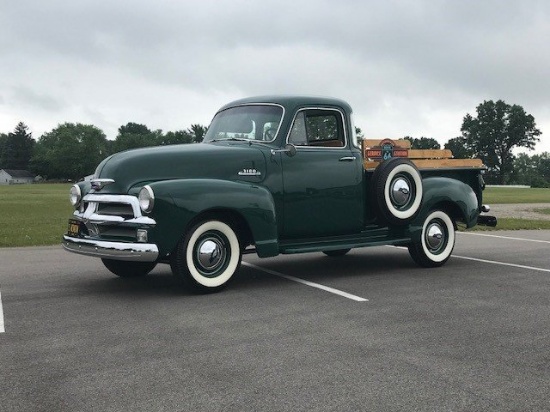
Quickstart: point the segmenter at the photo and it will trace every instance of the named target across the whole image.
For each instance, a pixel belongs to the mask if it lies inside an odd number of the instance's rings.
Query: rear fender
[[[478,203],[478,199],[472,187],[458,180],[444,177],[430,177],[423,179],[424,196],[421,210],[418,216],[410,226],[410,230],[413,237],[419,237],[424,220],[433,209],[444,209],[455,221],[458,220],[464,222],[468,228],[475,226],[480,212],[480,207]]]
[[[174,248],[191,221],[200,215],[215,210],[218,214],[226,210],[239,215],[245,220],[252,234],[258,255],[261,257],[276,256],[279,249],[274,201],[270,192],[265,188],[255,184],[214,179],[176,179],[149,184],[155,195],[155,207],[153,211],[153,217],[157,223],[155,240],[162,254],[170,253]]]

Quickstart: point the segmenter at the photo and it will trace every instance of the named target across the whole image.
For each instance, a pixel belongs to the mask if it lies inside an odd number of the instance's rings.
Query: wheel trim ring
[[[204,276],[211,278],[218,276],[227,266],[228,262],[227,255],[228,257],[227,248],[228,241],[222,234],[215,232],[207,232],[197,240],[194,249],[193,258],[194,258],[193,262],[198,271]],[[206,263],[209,254],[212,264],[208,265]],[[214,250],[210,250],[213,246]]]
[[[448,234],[446,229],[444,225],[438,220],[433,220],[428,223],[427,228],[424,235],[425,242],[428,249],[431,253],[436,255],[440,253],[444,250],[447,244],[448,240]]]
[[[391,203],[395,209],[400,211],[404,211],[410,208],[412,201],[415,197],[414,182],[411,182],[407,175],[403,174],[397,174],[392,180],[389,186],[389,192]],[[395,188],[400,181],[406,186],[398,190],[399,192],[403,193],[403,188],[407,191],[405,200],[401,201],[397,197]]]
[[[188,241],[186,251],[186,260],[188,263],[188,268],[189,272],[195,281],[202,286],[214,288],[225,284],[232,276],[237,269],[240,259],[240,247],[238,239],[232,229],[224,223],[219,221],[208,221],[196,228],[195,231]],[[209,230],[215,230],[220,232],[225,235],[229,243],[230,251],[227,265],[222,273],[215,277],[206,277],[198,271],[193,262],[193,249],[199,237]]]

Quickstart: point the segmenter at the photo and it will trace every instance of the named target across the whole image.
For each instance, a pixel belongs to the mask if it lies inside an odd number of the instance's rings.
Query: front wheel
[[[156,266],[156,262],[133,262],[109,259],[101,258],[104,265],[109,271],[118,276],[124,278],[141,277],[146,275]]]
[[[210,220],[196,224],[180,240],[172,257],[171,265],[173,274],[183,282],[188,289],[197,292],[217,292],[227,285],[239,268],[242,256],[239,240],[234,230],[226,223],[216,220]]]
[[[439,210],[435,210],[430,213],[424,221],[420,241],[415,241],[410,244],[408,248],[412,259],[419,265],[425,267],[436,267],[444,265],[451,255],[455,244],[455,228],[453,220],[446,212]]]

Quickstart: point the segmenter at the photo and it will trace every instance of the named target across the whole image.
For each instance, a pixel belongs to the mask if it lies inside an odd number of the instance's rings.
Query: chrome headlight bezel
[[[75,184],[70,188],[69,199],[70,202],[72,206],[76,209],[78,208],[81,202],[82,198],[82,193],[79,185]]]
[[[141,210],[145,213],[149,213],[153,210],[155,198],[154,193],[152,189],[149,185],[145,185],[140,191],[138,197],[139,205]]]

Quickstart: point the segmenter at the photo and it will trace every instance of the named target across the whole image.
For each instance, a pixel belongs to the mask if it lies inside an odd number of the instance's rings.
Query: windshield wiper
[[[211,142],[228,141],[240,141],[247,142],[250,140],[245,138],[240,138],[232,137],[230,138],[215,139],[208,141]]]

